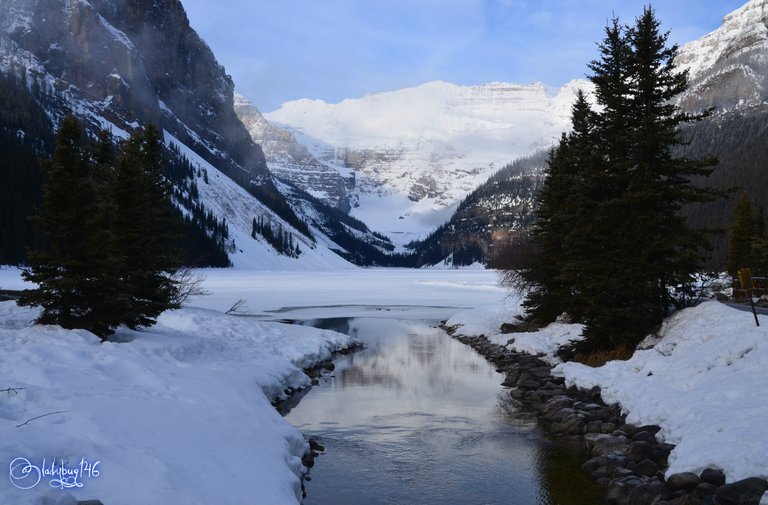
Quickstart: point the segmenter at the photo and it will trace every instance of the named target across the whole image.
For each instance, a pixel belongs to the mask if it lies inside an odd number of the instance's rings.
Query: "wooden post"
[[[752,310],[756,324],[759,327],[760,326],[753,298],[753,282],[750,268],[741,268],[738,272],[739,281],[741,285],[742,289],[746,291],[747,296],[749,299]]]

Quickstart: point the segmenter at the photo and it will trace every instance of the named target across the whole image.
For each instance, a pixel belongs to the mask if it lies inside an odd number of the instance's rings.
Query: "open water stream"
[[[310,389],[285,417],[307,436],[316,438],[327,449],[316,460],[307,483],[305,505],[460,505],[504,504],[527,505],[592,505],[602,503],[602,491],[578,466],[585,459],[578,445],[546,438],[533,417],[518,410],[501,384],[504,378],[480,354],[447,335],[436,321],[377,317],[314,319],[300,323],[351,334],[364,341],[365,349],[337,359],[335,371],[321,379],[321,384]]]

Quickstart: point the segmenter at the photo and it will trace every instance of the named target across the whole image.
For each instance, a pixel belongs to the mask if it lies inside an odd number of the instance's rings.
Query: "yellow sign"
[[[743,268],[738,271],[738,275],[741,289],[745,290],[749,290],[753,288],[753,284],[751,272],[751,269],[747,268]]]

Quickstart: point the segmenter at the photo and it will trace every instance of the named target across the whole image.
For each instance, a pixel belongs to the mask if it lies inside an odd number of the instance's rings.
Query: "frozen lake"
[[[257,271],[230,269],[208,269],[199,272],[206,277],[204,285],[210,294],[192,300],[192,304],[225,311],[241,298],[246,303],[243,312],[268,318],[272,312],[287,308],[302,318],[367,315],[372,307],[409,307],[407,318],[420,317],[447,318],[462,308],[493,307],[506,297],[506,293],[498,284],[498,276],[494,271],[476,270],[364,269],[336,271],[287,272]],[[417,307],[424,309],[418,313],[412,311]],[[285,316],[273,314],[276,320]]]

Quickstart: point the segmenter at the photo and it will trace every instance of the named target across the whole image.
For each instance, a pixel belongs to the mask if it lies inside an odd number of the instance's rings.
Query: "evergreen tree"
[[[667,315],[673,301],[672,291],[690,286],[707,244],[703,233],[690,228],[678,212],[685,204],[710,200],[714,192],[692,186],[691,177],[708,175],[714,160],[693,160],[674,156],[674,149],[680,145],[679,126],[702,118],[680,113],[671,99],[687,88],[687,74],[675,72],[672,63],[677,47],[667,47],[668,34],[659,32],[659,23],[652,9],[646,8],[633,27],[622,27],[615,18],[607,28],[600,49],[600,59],[590,63],[599,113],[580,115],[590,120],[579,123],[578,108],[585,108],[583,96],[578,98],[573,117],[574,132],[562,140],[551,159],[540,203],[537,242],[543,253],[533,267],[538,283],[526,302],[535,317],[538,312],[551,319],[559,306],[578,315],[585,321],[586,350],[636,344]],[[555,283],[548,287],[541,279],[555,279]],[[570,186],[570,193],[557,186]],[[573,148],[581,138],[581,149]]]
[[[594,116],[583,92],[579,90],[572,112],[573,131],[567,135],[563,135],[559,144],[550,154],[543,184],[538,196],[537,220],[532,233],[538,249],[532,265],[521,274],[531,289],[524,304],[534,320],[544,323],[552,321],[563,311],[574,314],[579,312],[576,296],[579,280],[576,274],[576,266],[586,245],[582,240],[583,236],[573,232],[575,228],[583,230],[582,226],[573,227],[575,216],[586,217],[589,211],[583,207],[586,203],[584,197],[586,180],[578,173],[593,162],[594,142]]]
[[[622,105],[604,111],[605,125],[621,125],[621,131],[605,131],[607,139],[619,147],[604,149],[607,168],[617,182],[610,187],[621,191],[616,198],[607,200],[599,212],[603,221],[612,224],[614,233],[604,249],[610,252],[592,271],[602,271],[600,289],[602,300],[592,305],[585,333],[600,348],[626,343],[633,345],[660,323],[672,306],[672,292],[675,288],[689,289],[702,261],[707,242],[701,231],[691,229],[679,212],[685,204],[710,200],[715,192],[693,186],[691,178],[710,174],[714,160],[694,160],[674,156],[674,149],[680,145],[680,126],[702,118],[680,113],[672,99],[687,88],[687,74],[676,72],[672,64],[678,46],[667,46],[668,33],[659,32],[660,24],[651,8],[647,7],[633,26],[626,29],[622,42],[611,39],[610,44],[624,45],[628,54],[624,82],[628,84]]]
[[[44,324],[58,324],[66,328],[85,328],[102,337],[106,336],[117,322],[103,316],[98,309],[99,302],[107,295],[102,272],[104,268],[103,255],[99,253],[104,237],[99,221],[97,184],[85,144],[83,132],[78,120],[68,115],[62,122],[57,136],[52,160],[44,164],[47,177],[41,209],[35,219],[37,229],[48,239],[49,249],[35,251],[29,254],[29,266],[22,274],[25,280],[37,284],[37,288],[25,291],[19,301],[19,305],[43,307],[38,322]]]
[[[133,328],[140,326],[151,326],[162,311],[179,306],[175,301],[179,289],[172,277],[181,265],[180,253],[175,247],[177,237],[174,232],[175,212],[170,198],[171,190],[162,173],[164,160],[163,145],[159,130],[150,124],[145,128],[134,132],[129,139],[121,145],[114,172],[108,184],[107,197],[113,206],[114,210],[110,227],[113,231],[110,243],[110,255],[114,259],[117,276],[121,279],[126,295],[125,303],[121,310],[124,323]]]
[[[170,197],[170,188],[163,177],[163,147],[158,130],[151,126],[137,131],[121,146],[119,155],[115,158],[110,137],[102,132],[92,149],[86,144],[81,126],[73,116],[63,119],[57,136],[53,159],[45,165],[47,178],[42,205],[36,220],[37,227],[50,243],[49,249],[35,251],[29,255],[30,266],[22,276],[39,286],[23,293],[19,304],[41,306],[43,310],[37,322],[45,324],[58,324],[66,328],[84,328],[105,339],[122,323],[132,328],[151,325],[162,311],[176,307],[179,287],[173,276],[179,266],[174,229],[179,224]]]
[[[740,268],[754,268],[755,258],[753,254],[753,244],[755,241],[755,219],[750,198],[746,192],[742,192],[741,195],[734,208],[733,215],[733,220],[730,231],[728,247],[727,266],[728,273],[735,276]]]
[[[709,159],[700,161],[674,156],[674,149],[680,145],[680,126],[702,118],[680,113],[672,99],[687,88],[687,74],[676,72],[672,64],[678,46],[667,46],[668,33],[661,33],[653,10],[648,6],[633,27],[626,28],[622,41],[612,39],[607,43],[624,45],[628,54],[623,82],[628,84],[622,105],[606,110],[602,115],[605,119],[604,125],[621,125],[621,131],[605,131],[609,146],[604,151],[607,169],[616,183],[610,187],[620,191],[616,199],[607,199],[599,211],[602,222],[610,223],[613,233],[605,248],[608,252],[593,269],[600,284],[592,287],[601,293],[587,313],[585,334],[595,347],[610,347],[623,343],[634,345],[663,320],[672,306],[673,289],[689,289],[702,261],[707,242],[704,233],[689,227],[679,212],[685,204],[709,200],[715,195],[712,191],[695,187],[691,182],[692,177],[708,175],[715,161]]]

